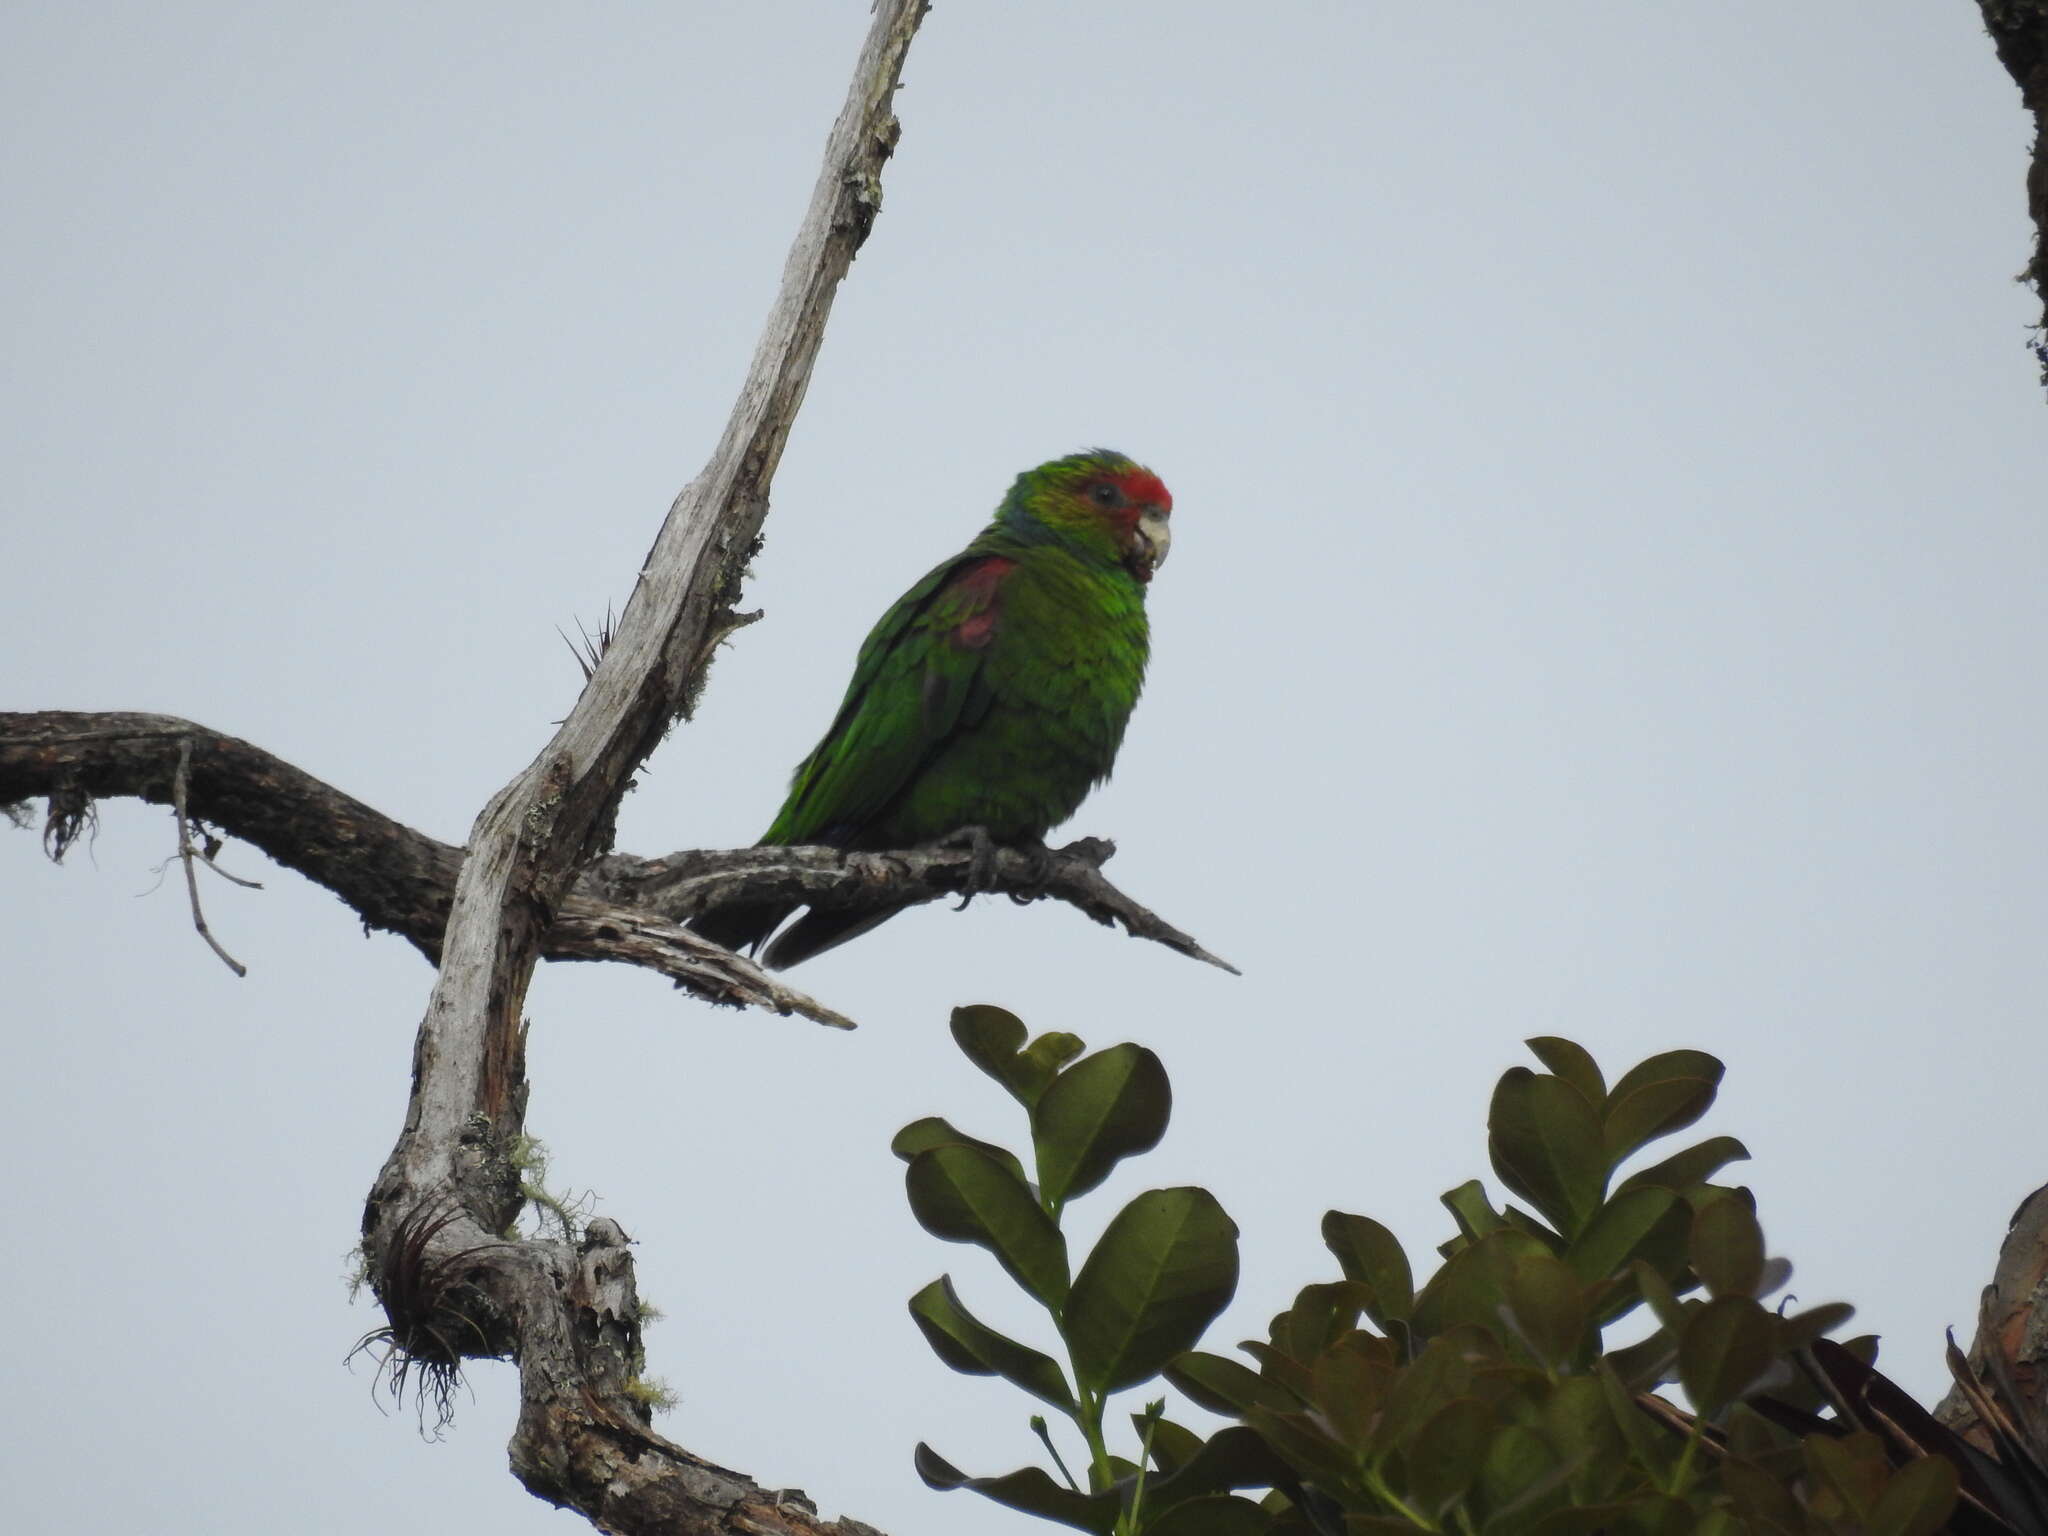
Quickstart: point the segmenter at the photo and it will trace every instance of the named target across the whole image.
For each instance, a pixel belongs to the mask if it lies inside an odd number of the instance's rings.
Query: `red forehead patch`
[[[1155,504],[1164,510],[1172,510],[1172,496],[1159,478],[1150,471],[1138,469],[1110,477],[1131,503],[1138,504]]]

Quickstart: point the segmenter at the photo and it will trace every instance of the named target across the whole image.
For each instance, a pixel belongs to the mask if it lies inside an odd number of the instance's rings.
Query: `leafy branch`
[[[1134,1044],[1087,1055],[1071,1034],[1038,1036],[998,1008],[956,1011],[955,1043],[1029,1111],[1035,1184],[1016,1155],[929,1117],[898,1133],[912,1209],[928,1232],[985,1247],[1044,1309],[1066,1349],[1067,1366],[978,1322],[944,1276],[913,1297],[910,1309],[935,1352],[954,1370],[1002,1377],[1067,1415],[1089,1450],[1087,1487],[1031,1467],[992,1477],[970,1477],[921,1444],[915,1462],[930,1486],[971,1489],[1018,1510],[1104,1536],[1357,1536],[1361,1533],[1546,1536],[1609,1530],[1651,1536],[1920,1536],[2048,1531],[2048,1467],[2016,1428],[1990,1457],[1961,1441],[1872,1368],[1876,1340],[1831,1341],[1850,1307],[1766,1305],[1790,1277],[1790,1264],[1768,1255],[1749,1190],[1713,1181],[1747,1150],[1717,1135],[1640,1166],[1646,1148],[1696,1123],[1714,1102],[1723,1067],[1703,1051],[1665,1051],[1609,1082],[1583,1048],[1554,1036],[1528,1042],[1543,1070],[1514,1067],[1498,1080],[1488,1115],[1489,1161],[1512,1202],[1498,1202],[1476,1178],[1443,1196],[1456,1227],[1422,1284],[1395,1235],[1368,1216],[1330,1211],[1321,1232],[1343,1278],[1306,1286],[1238,1359],[1192,1347],[1229,1298],[1237,1275],[1236,1227],[1205,1190],[1182,1188],[1140,1194],[1113,1221],[1070,1285],[1060,1214],[1122,1159],[1154,1148],[1166,1129],[1171,1093],[1157,1058]],[[1161,1376],[1195,1406],[1232,1422],[1205,1438],[1152,1402],[1134,1417],[1135,1458],[1114,1455],[1105,1435],[1107,1397]],[[1065,1472],[1041,1417],[1031,1424]]]

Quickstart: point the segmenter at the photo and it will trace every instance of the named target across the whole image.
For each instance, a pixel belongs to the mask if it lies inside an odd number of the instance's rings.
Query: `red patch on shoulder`
[[[974,611],[954,629],[952,639],[964,648],[977,649],[986,646],[993,637],[999,617],[998,592],[1002,581],[1017,563],[1008,557],[989,556],[965,571],[952,583],[952,590],[974,606]]]

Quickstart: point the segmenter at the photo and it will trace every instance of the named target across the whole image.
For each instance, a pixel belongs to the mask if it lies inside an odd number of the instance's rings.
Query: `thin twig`
[[[198,851],[198,856],[203,864],[212,872],[231,883],[245,889],[264,890],[263,882],[238,876],[220,866],[217,861],[217,854],[222,844],[219,838],[208,836]]]
[[[746,957],[734,953],[658,914],[599,903],[574,895],[564,904],[547,936],[558,958],[620,961],[656,971],[700,996],[737,1006],[760,1006],[784,1015],[795,1014],[829,1027],[850,1030],[857,1027],[854,1021],[783,982]]]
[[[194,867],[195,850],[191,840],[186,800],[191,757],[191,742],[188,738],[180,743],[173,785],[173,802],[178,832],[178,853],[183,867],[195,929],[213,951],[237,977],[247,977],[247,968],[227,952],[211,933],[203,914]]]

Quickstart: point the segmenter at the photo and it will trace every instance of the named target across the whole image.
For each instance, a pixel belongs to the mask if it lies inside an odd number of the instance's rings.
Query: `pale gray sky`
[[[943,1270],[992,1321],[1025,1324],[995,1266],[912,1225],[888,1136],[925,1112],[1010,1140],[1018,1120],[943,1040],[952,1004],[997,1000],[1038,1026],[1157,1047],[1179,1095],[1169,1139],[1074,1212],[1084,1229],[1146,1184],[1206,1182],[1242,1224],[1248,1263],[1223,1348],[1331,1267],[1315,1231],[1328,1205],[1378,1214],[1423,1253],[1449,1229],[1435,1196],[1483,1167],[1485,1097],[1530,1033],[1573,1034],[1615,1068],[1678,1043],[1721,1053],[1731,1080],[1710,1129],[1746,1138],[1766,1228],[1805,1301],[1852,1298],[1909,1386],[1937,1390],[1942,1327],[1967,1329],[2010,1207],[2045,1175],[2036,1129],[2048,876],[2043,404],[2024,345],[2023,113],[1968,3],[1279,3],[951,4],[937,7],[911,55],[885,214],[846,287],[782,472],[748,600],[768,611],[719,661],[700,718],[655,756],[620,825],[633,851],[751,841],[836,702],[861,634],[905,585],[972,534],[1018,468],[1099,441],[1146,459],[1176,493],[1176,555],[1154,589],[1155,666],[1116,776],[1069,828],[1119,839],[1118,879],[1245,969],[1237,981],[1048,908],[917,912],[795,975],[868,1025],[854,1037],[694,1004],[648,976],[587,966],[546,970],[533,994],[533,1129],[638,1240],[653,1365],[683,1398],[662,1428],[687,1446],[901,1535],[1020,1531],[1023,1518],[916,1482],[914,1440],[990,1473],[1034,1459],[1019,1393],[945,1371],[914,1334],[903,1299]],[[246,737],[445,839],[542,743],[579,681],[556,633],[622,599],[664,508],[710,447],[755,336],[867,17],[860,3],[292,6],[163,2],[0,9],[4,705],[172,711]],[[9,1349],[0,1502],[10,1529],[235,1533],[579,1529],[504,1473],[511,1369],[484,1364],[445,1444],[426,1446],[339,1362],[377,1315],[342,1285],[363,1194],[398,1128],[427,967],[246,848],[227,860],[267,890],[208,889],[214,927],[253,972],[236,982],[192,935],[175,877],[150,892],[173,837],[163,813],[119,804],[65,869],[0,836],[7,1017],[0,1082]]]

